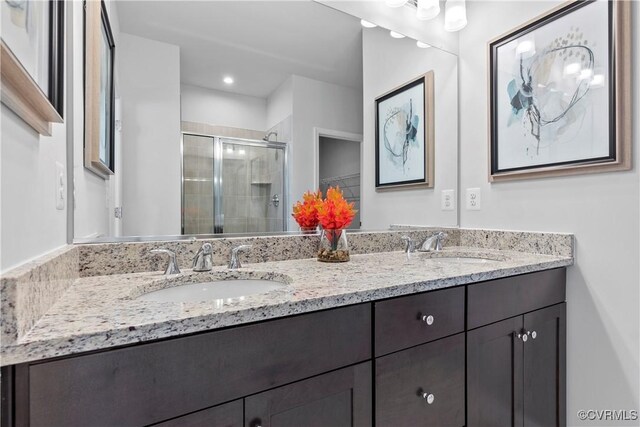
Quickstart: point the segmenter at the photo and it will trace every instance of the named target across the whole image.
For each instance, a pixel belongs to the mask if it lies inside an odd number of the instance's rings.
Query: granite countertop
[[[350,262],[341,264],[320,263],[313,259],[305,259],[247,264],[241,269],[233,271],[217,266],[209,273],[196,273],[184,269],[182,275],[167,278],[160,272],[150,272],[78,278],[42,318],[18,342],[1,348],[1,365],[8,365],[153,340],[308,312],[387,298],[571,265],[573,257],[535,254],[513,251],[455,247],[449,247],[440,253],[413,253],[409,260],[402,251],[359,255],[352,255]],[[249,296],[221,303],[165,303],[136,300],[143,293],[181,284],[226,278],[271,278],[284,282],[286,286],[268,293]],[[468,262],[437,259],[444,256],[479,257],[489,259],[484,262]]]

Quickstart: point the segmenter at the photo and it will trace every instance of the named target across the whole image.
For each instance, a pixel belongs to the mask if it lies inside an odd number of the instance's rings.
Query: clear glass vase
[[[323,229],[321,236],[317,259],[322,262],[346,262],[350,260],[349,249],[346,234],[346,230],[342,229],[327,230]]]
[[[302,227],[301,225],[300,230],[301,234],[310,234],[312,235],[317,233],[318,229],[318,227]]]

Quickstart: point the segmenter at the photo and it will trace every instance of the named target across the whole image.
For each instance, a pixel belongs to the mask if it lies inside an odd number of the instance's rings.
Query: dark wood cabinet
[[[527,342],[523,344],[524,350],[524,360],[523,365],[524,381],[524,427],[535,427],[566,426],[566,421],[566,386],[565,382],[566,372],[566,304],[563,303],[524,315],[524,329],[532,334]]]
[[[377,302],[374,304],[375,316],[375,355],[379,356],[451,335],[464,331],[465,291],[464,287],[458,287],[449,289],[435,291]]]
[[[467,423],[468,427],[493,426],[522,426],[522,356],[523,350],[522,343],[515,334],[522,330],[523,324],[522,315],[467,332]]]
[[[329,371],[371,359],[371,311],[369,305],[364,304],[269,321],[230,329],[47,362],[28,365],[28,395],[24,399],[29,402],[28,418],[30,426],[104,426],[133,427],[156,423]]]
[[[462,333],[376,359],[375,366],[376,401],[375,408],[377,426],[418,426],[463,427],[465,419],[465,337]]]
[[[366,362],[255,395],[245,399],[245,427],[295,427],[299,426],[312,427],[367,427],[372,425],[372,389],[371,362]]]
[[[2,427],[25,426],[119,426],[190,427],[194,426],[253,427],[429,426],[450,427],[510,426],[525,427],[566,426],[565,388],[566,341],[565,269],[556,269],[300,315],[148,343],[2,368]]]
[[[566,426],[565,385],[566,346],[565,342],[566,328],[565,318],[566,304],[562,303],[475,329],[467,332],[467,427],[496,425],[526,427]]]
[[[242,427],[244,418],[243,409],[243,400],[238,400],[232,402],[179,417],[153,425],[153,427],[203,427],[207,426],[216,427]]]

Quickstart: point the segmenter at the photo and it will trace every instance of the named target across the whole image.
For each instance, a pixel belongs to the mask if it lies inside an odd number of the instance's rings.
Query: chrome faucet
[[[232,249],[231,253],[231,257],[228,266],[229,269],[237,269],[242,267],[238,254],[240,253],[238,252],[243,252],[251,248],[251,245],[241,245]]]
[[[447,237],[447,234],[443,232],[437,232],[424,240],[420,246],[418,250],[422,252],[433,251],[442,251],[442,244],[443,240]]]
[[[404,251],[407,255],[408,256],[416,250],[415,243],[415,242],[410,236],[406,235],[401,237],[402,239],[405,243],[405,247]]]
[[[193,261],[192,269],[196,272],[204,272],[211,271],[213,266],[212,259],[212,245],[209,243],[204,243],[200,249],[197,253]]]
[[[165,275],[169,275],[180,274],[181,272],[178,265],[176,258],[176,254],[174,251],[164,248],[160,248],[156,249],[153,249],[149,251],[154,254],[158,253],[167,254],[169,257],[167,266],[164,273]]]

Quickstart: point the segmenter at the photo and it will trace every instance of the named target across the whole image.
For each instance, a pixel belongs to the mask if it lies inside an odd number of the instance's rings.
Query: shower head
[[[272,132],[268,132],[263,138],[264,141],[269,142],[270,140],[271,135],[274,135],[276,137],[276,141],[277,141],[277,137],[278,135],[277,131],[270,131]]]

